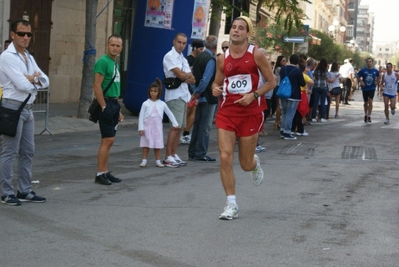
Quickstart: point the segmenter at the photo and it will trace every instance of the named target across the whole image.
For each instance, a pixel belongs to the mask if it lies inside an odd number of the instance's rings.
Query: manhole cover
[[[342,159],[351,159],[370,160],[377,160],[377,157],[376,152],[374,148],[358,146],[345,146],[341,156]]]
[[[292,155],[311,156],[313,156],[315,151],[316,146],[315,144],[305,143],[297,143],[289,145],[288,145],[283,148],[279,153],[279,154]]]

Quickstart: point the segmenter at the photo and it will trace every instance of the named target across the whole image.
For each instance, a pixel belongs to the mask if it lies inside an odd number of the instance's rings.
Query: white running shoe
[[[316,123],[318,121],[316,119],[312,119],[312,123]]]
[[[255,154],[254,157],[257,163],[257,165],[255,169],[251,171],[251,175],[253,183],[255,186],[259,186],[262,182],[264,177],[264,173],[262,169],[261,169],[259,157]]]
[[[189,135],[185,135],[187,136],[181,136],[180,141],[181,144],[190,144],[191,138],[191,136]]]
[[[391,114],[394,115],[395,115],[395,109],[391,109]]]
[[[321,121],[321,123],[326,123],[327,121],[327,120],[323,118],[319,121]]]
[[[224,211],[221,215],[220,213],[219,219],[226,220],[231,220],[238,217],[238,206],[236,204],[230,203],[224,208]]]
[[[186,166],[187,164],[187,162],[183,161],[176,153],[173,157],[176,162],[182,166]]]
[[[258,153],[266,151],[266,148],[260,145],[258,145],[255,150],[256,153]]]
[[[389,119],[386,119],[384,123],[384,124],[388,125],[389,123]]]
[[[180,167],[180,164],[175,161],[174,157],[170,156],[169,156],[164,160],[163,161],[163,165],[166,167],[176,168]]]

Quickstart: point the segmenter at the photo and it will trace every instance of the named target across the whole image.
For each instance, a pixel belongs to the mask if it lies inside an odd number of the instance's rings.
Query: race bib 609
[[[249,74],[239,74],[241,75],[237,75],[229,77],[228,78],[228,92],[232,94],[247,93],[251,92],[252,88],[252,84],[251,75]]]

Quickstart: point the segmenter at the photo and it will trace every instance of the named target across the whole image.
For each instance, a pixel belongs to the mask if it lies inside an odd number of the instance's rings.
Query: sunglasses
[[[30,37],[28,38],[32,37],[33,33],[32,35],[32,32],[21,32],[17,31],[19,32],[15,32],[18,36],[23,37],[26,35],[28,36],[26,37]]]
[[[228,46],[224,46],[221,48],[227,50],[229,47]]]

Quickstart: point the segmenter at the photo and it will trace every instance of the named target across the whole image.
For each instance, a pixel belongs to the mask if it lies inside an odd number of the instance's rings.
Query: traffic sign
[[[302,36],[294,36],[292,37],[284,36],[283,40],[284,42],[299,43],[303,43],[304,41],[304,37]]]

